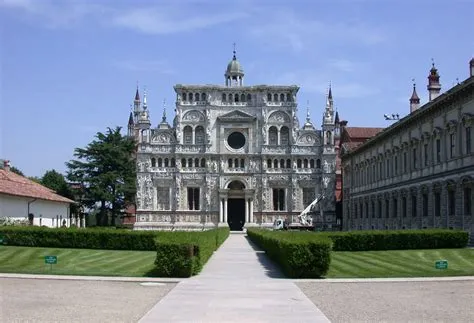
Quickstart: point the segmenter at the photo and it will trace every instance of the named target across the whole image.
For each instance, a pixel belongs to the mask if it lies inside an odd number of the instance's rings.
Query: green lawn
[[[76,275],[127,276],[133,276],[138,277],[151,276],[156,253],[152,251],[124,251],[77,249],[41,248],[6,246],[0,246],[0,272],[5,273],[63,274]],[[474,276],[474,249],[438,249],[434,250],[373,251],[367,252],[333,252],[330,268],[327,278],[355,278],[390,277],[424,277],[447,276]],[[54,255],[58,257],[58,264],[52,266],[52,272],[50,265],[46,265],[44,259],[45,255]],[[448,260],[448,270],[435,269],[435,261],[440,259]]]
[[[156,252],[150,251],[127,251],[105,250],[79,249],[45,248],[22,247],[8,246],[0,246],[0,272],[7,273],[54,274],[79,275],[122,276],[133,276],[137,277],[150,276],[154,266],[153,264],[156,257]],[[58,263],[52,266],[52,271],[50,265],[46,265],[44,257],[48,255],[57,256]]]
[[[333,252],[330,268],[327,278],[369,278],[392,277],[428,277],[451,276],[474,276],[474,248],[467,249],[447,249],[413,250],[377,251],[355,252]],[[448,260],[448,269],[444,270],[439,269],[435,269],[435,260]]]

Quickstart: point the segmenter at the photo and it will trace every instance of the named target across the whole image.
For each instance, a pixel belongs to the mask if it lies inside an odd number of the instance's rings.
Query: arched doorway
[[[231,231],[242,231],[245,224],[245,192],[244,194],[245,185],[241,181],[235,180],[228,184],[228,197],[227,212],[228,216],[227,220],[229,227]]]

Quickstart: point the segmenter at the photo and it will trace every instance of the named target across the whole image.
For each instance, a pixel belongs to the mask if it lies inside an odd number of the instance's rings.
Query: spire
[[[335,118],[335,124],[339,124],[340,122],[338,111],[336,111]]]
[[[414,79],[412,79],[413,85],[413,91],[410,100],[409,99],[410,105],[410,112],[413,112],[419,108],[420,100],[420,99],[417,94],[416,89],[416,84]]]
[[[237,60],[236,55],[236,44],[234,41],[233,46],[233,60]]]
[[[438,71],[435,66],[434,60],[432,58],[432,67],[429,74],[428,79],[428,84],[427,89],[429,92],[429,100],[431,101],[436,98],[439,94],[441,89],[441,84],[439,83],[440,77],[438,73]]]
[[[140,102],[140,98],[138,84],[137,85],[136,92],[134,101]]]
[[[307,112],[306,121],[307,123],[311,123],[310,118],[309,103],[309,99],[307,102]]]
[[[413,83],[413,91],[410,99],[410,103],[420,103],[420,99],[417,94],[416,89],[416,82],[415,84],[414,79],[412,79]]]
[[[164,99],[163,102],[163,112],[162,119],[162,123],[166,123],[166,99]]]
[[[144,90],[143,101],[143,109],[146,110],[147,108],[147,91],[145,86]]]
[[[332,94],[331,83],[330,81],[329,86],[328,99],[332,101]]]
[[[129,127],[134,125],[133,113],[131,112],[130,111],[128,125]]]

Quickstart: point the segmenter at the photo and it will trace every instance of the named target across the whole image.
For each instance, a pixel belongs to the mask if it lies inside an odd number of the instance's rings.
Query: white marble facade
[[[324,202],[314,221],[330,224],[335,221],[335,203],[334,190],[336,153],[333,139],[338,131],[336,125],[331,91],[328,95],[321,129],[316,129],[310,121],[309,109],[305,124],[301,127],[297,117],[297,100],[298,86],[263,85],[247,86],[243,84],[244,76],[243,70],[234,53],[225,73],[225,85],[175,85],[176,99],[175,117],[172,126],[167,123],[165,109],[161,122],[157,127],[151,127],[145,93],[142,103],[137,89],[134,106],[129,122],[129,134],[135,137],[138,143],[137,152],[137,208],[136,229],[198,229],[229,225],[232,230],[241,230],[244,226],[271,225],[277,217],[297,221],[297,216],[327,185]]]

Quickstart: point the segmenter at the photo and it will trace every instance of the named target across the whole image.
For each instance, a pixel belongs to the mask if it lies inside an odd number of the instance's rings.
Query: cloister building
[[[447,228],[463,229],[471,232],[471,242],[474,242],[474,224],[473,201],[474,167],[473,129],[474,123],[474,58],[469,63],[469,77],[442,94],[439,74],[433,63],[428,79],[429,102],[421,106],[414,84],[410,102],[410,113],[367,141],[355,147],[342,145],[343,207],[343,229],[348,230]]]

